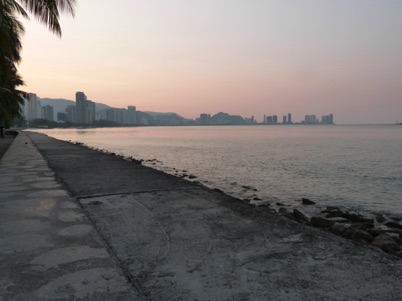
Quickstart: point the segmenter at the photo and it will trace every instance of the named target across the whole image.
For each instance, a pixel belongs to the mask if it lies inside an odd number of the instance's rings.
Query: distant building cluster
[[[244,118],[240,116],[236,115],[228,115],[230,114],[220,112],[220,113],[210,116],[212,115],[206,113],[200,114],[200,117],[196,119],[196,124],[201,125],[246,125],[253,124],[276,125],[305,124],[334,124],[333,119],[334,121],[333,114],[326,115],[322,116],[321,121],[316,118],[316,115],[306,115],[304,120],[300,122],[293,122],[291,113],[282,116],[282,120],[278,119],[278,115],[264,115],[263,118],[262,123],[258,123],[253,116],[250,118]]]
[[[123,125],[136,125],[137,123],[137,116],[136,107],[134,106],[128,106],[127,109],[123,108],[122,109],[116,108],[108,108],[103,110],[98,113],[98,120],[103,120],[112,122]]]
[[[137,111],[136,106],[129,106],[126,108],[115,108],[105,105],[96,103],[88,99],[84,92],[78,91],[75,95],[75,103],[70,100],[50,100],[58,108],[56,113],[53,106],[49,105],[49,99],[43,99],[46,105],[42,106],[36,94],[32,93],[28,94],[23,110],[27,126],[38,126],[38,120],[44,120],[52,122],[56,121],[61,124],[87,126],[119,126],[148,125],[164,126],[189,125],[252,125],[256,124],[269,125],[313,124],[334,124],[334,118],[333,114],[323,115],[320,121],[315,115],[306,115],[303,121],[297,122],[292,121],[292,114],[288,113],[280,118],[276,115],[264,115],[262,122],[257,122],[254,116],[246,117],[220,112],[214,115],[203,113],[196,120],[184,118],[174,113],[157,113]],[[58,103],[52,101],[61,101],[63,104],[62,109]]]
[[[27,96],[27,100],[25,104],[23,108],[22,107],[23,115],[28,122],[37,119],[43,119],[51,121],[54,121],[54,112],[53,107],[49,105],[41,106],[41,104],[37,97],[37,95],[33,93],[29,93]]]
[[[101,110],[97,115],[96,110],[96,106],[94,102],[88,99],[84,92],[76,92],[76,106],[72,105],[66,108],[67,120],[74,124],[87,125],[91,125],[97,120],[109,121],[110,122],[121,125],[137,125],[136,106],[130,106],[126,109],[113,108],[109,108]]]
[[[277,115],[274,115],[270,116],[264,115],[263,120],[263,124],[267,124],[272,125],[279,124],[280,122]],[[286,114],[288,115],[283,115],[281,124],[292,124],[292,117],[291,113]]]
[[[328,114],[330,115],[323,115],[320,123],[319,119],[315,116],[317,115],[306,115],[304,121],[302,121],[302,124],[334,124],[334,121],[333,114]]]
[[[65,112],[56,112],[57,120],[53,117],[55,116],[54,107],[50,105],[46,105],[42,106],[36,94],[32,93],[28,93],[23,110],[23,115],[29,126],[29,122],[40,119],[48,121],[55,121],[63,123],[69,122],[73,124],[82,125],[92,125],[96,121],[106,121],[114,124],[123,125],[137,125],[137,112],[135,106],[130,106],[126,109],[112,108],[108,107],[98,112],[96,110],[96,103],[88,99],[84,92],[76,92],[75,97],[75,105],[70,105],[66,107]]]

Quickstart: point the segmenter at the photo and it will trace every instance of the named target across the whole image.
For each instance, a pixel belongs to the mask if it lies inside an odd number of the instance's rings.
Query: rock
[[[364,223],[354,223],[351,225],[351,229],[357,229],[361,230],[366,231],[367,228],[366,227]]]
[[[312,201],[311,200],[306,198],[302,198],[302,204],[305,205],[314,205],[315,203],[316,202]]]
[[[374,238],[372,235],[367,232],[363,230],[358,229],[354,229],[351,235],[351,238],[357,240],[365,241],[368,242],[372,242]]]
[[[322,211],[322,213],[326,213],[326,215],[325,216],[329,218],[336,217],[341,217],[345,218],[345,213],[337,207],[331,206],[329,206],[325,209],[327,210]]]
[[[332,233],[336,234],[337,235],[344,235],[348,229],[348,227],[346,225],[342,224],[334,223],[330,229]]]
[[[374,236],[374,237],[386,232],[387,231],[379,228],[371,228],[373,229],[368,229],[367,232]]]
[[[289,213],[287,209],[285,208],[279,208],[278,212],[282,214],[286,214]]]
[[[386,233],[383,233],[374,238],[372,245],[373,245],[380,248],[381,249],[386,252],[395,251],[399,251],[401,248],[394,240],[391,236]]]
[[[279,208],[278,212],[283,216],[291,220],[296,220],[293,214],[290,212],[285,208]]]
[[[276,205],[279,206],[285,206],[283,203],[277,202],[276,201]]]
[[[309,224],[309,218],[301,211],[297,209],[293,209],[293,215],[297,221],[298,221],[305,224]]]
[[[382,223],[383,223],[387,220],[386,219],[382,214],[378,214],[375,218],[377,222]]]
[[[345,218],[341,217],[336,217],[332,218],[329,218],[329,220],[335,223],[349,223],[349,220]]]
[[[402,230],[402,225],[398,223],[393,221],[388,221],[390,222],[386,222],[385,225],[390,228],[394,228]]]
[[[313,216],[310,220],[311,225],[316,226],[314,227],[330,228],[334,223],[334,222],[330,220],[323,217],[317,216]]]
[[[194,179],[198,177],[191,174],[187,177],[190,179]]]
[[[340,208],[336,206],[327,206],[326,209],[321,212],[322,213],[329,213],[335,211],[342,212]]]
[[[374,219],[370,218],[367,218],[359,214],[351,213],[345,213],[345,217],[349,219],[349,220],[353,222],[368,223],[374,223]]]

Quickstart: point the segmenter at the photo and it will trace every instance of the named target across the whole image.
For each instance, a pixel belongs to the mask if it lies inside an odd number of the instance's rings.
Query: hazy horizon
[[[303,120],[304,115],[314,114],[318,117],[332,113],[337,124],[402,123],[402,86],[399,82],[402,74],[402,37],[399,30],[402,26],[402,2],[394,0],[383,2],[364,0],[327,2],[316,0],[297,1],[223,0],[213,1],[173,0],[168,3],[158,0],[148,2],[123,0],[115,1],[98,0],[95,5],[92,1],[78,1],[75,19],[62,17],[63,36],[60,40],[35,20],[24,21],[26,32],[23,41],[22,62],[18,69],[26,84],[24,91],[35,93],[42,98],[61,98],[74,100],[76,91],[82,91],[93,101],[115,107],[134,105],[141,111],[174,112],[185,117],[195,119],[202,113],[214,114],[220,111],[262,120],[263,115],[284,115],[291,112],[295,121]]]

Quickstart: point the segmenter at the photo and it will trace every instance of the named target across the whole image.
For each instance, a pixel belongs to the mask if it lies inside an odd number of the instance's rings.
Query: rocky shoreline
[[[319,229],[357,242],[378,249],[402,259],[402,226],[400,218],[386,216],[382,214],[375,214],[374,217],[367,216],[355,211],[342,210],[339,206],[327,206],[323,209],[310,199],[304,198],[297,200],[301,206],[309,210],[304,210],[299,206],[298,208],[290,206],[286,209],[286,205],[279,202],[266,201],[258,198],[255,193],[253,199],[238,199],[243,202],[255,207],[266,207],[293,221]],[[154,166],[161,162],[156,159],[152,159],[146,160],[123,156],[109,151],[88,146],[79,142],[67,141],[73,144],[81,145],[90,149],[118,157],[136,164],[145,164]],[[185,170],[178,170],[174,168],[174,176],[188,180],[203,186],[203,183],[197,181],[197,176],[190,174]],[[258,190],[250,186],[241,186],[246,190],[255,192]],[[214,189],[223,193],[226,193],[219,189]],[[310,207],[314,207],[313,211]]]
[[[336,206],[327,206],[326,208],[313,216],[309,216],[301,210],[295,208],[291,210],[281,207],[279,213],[288,218],[297,222],[321,229],[343,237],[349,239],[378,248],[389,254],[402,258],[402,225],[399,219],[393,218],[378,214],[374,217],[365,216],[357,212],[345,211]],[[311,206],[316,204],[308,199],[301,199],[303,206]]]

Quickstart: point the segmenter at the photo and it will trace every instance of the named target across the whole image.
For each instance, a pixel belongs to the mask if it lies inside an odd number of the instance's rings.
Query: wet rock
[[[374,238],[372,245],[373,245],[380,248],[381,249],[386,252],[395,251],[399,251],[401,248],[390,235],[386,233],[383,233]]]
[[[345,218],[341,217],[336,217],[332,218],[327,218],[331,221],[335,223],[349,223],[349,220]]]
[[[359,229],[354,229],[351,234],[351,238],[356,240],[360,240],[368,242],[372,242],[374,238],[371,234],[363,230]]]
[[[309,224],[309,218],[301,211],[297,209],[293,209],[293,215],[297,221],[298,221],[305,224]]]
[[[310,201],[312,200],[305,198],[300,199],[302,200],[302,204],[305,205],[312,205],[316,204],[314,201]]]
[[[390,228],[393,228],[402,230],[402,225],[394,221],[390,221],[383,224]]]
[[[329,206],[321,213],[326,213],[326,215],[325,216],[329,218],[340,217],[346,218],[345,215],[345,214],[339,207]]]
[[[290,212],[285,208],[279,208],[278,212],[282,214],[285,214]]]
[[[336,234],[337,235],[344,235],[348,229],[348,227],[346,225],[342,224],[334,223],[330,229],[332,233]]]
[[[378,214],[375,218],[376,221],[380,223],[383,223],[387,220],[385,216],[381,214]]]
[[[366,223],[374,223],[374,219],[365,217],[359,214],[354,213],[350,213],[346,212],[344,217],[345,217],[351,221],[353,222]]]
[[[361,223],[357,222],[355,223],[354,223],[350,226],[354,229],[366,230],[366,227],[364,223]]]
[[[387,231],[383,229],[379,228],[371,228],[373,229],[369,229],[366,231],[375,237],[383,233],[386,233]]]
[[[283,216],[291,220],[296,220],[293,214],[285,208],[281,207],[282,208],[279,208],[278,212]]]
[[[323,217],[317,216],[313,216],[310,220],[311,225],[316,226],[314,227],[330,228],[334,223],[334,222],[330,220]]]

